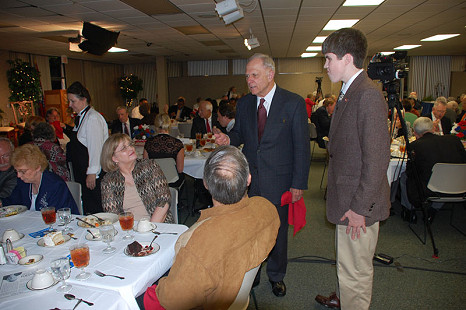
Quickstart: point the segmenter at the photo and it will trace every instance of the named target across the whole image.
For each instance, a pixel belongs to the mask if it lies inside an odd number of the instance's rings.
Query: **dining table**
[[[13,228],[25,237],[12,243],[14,247],[25,247],[27,255],[38,254],[43,256],[42,260],[34,265],[28,266],[16,264],[8,264],[0,265],[0,280],[4,280],[9,275],[19,273],[31,277],[37,269],[48,269],[52,260],[70,255],[70,246],[79,243],[85,243],[89,246],[90,254],[90,261],[86,270],[92,274],[88,280],[77,280],[76,275],[81,271],[76,268],[71,268],[71,276],[65,281],[73,286],[70,293],[92,302],[96,305],[95,309],[139,309],[135,298],[145,292],[145,290],[169,270],[173,262],[175,254],[174,246],[180,234],[189,229],[184,225],[175,224],[155,223],[155,231],[161,233],[153,243],[160,246],[159,250],[150,255],[142,257],[127,256],[124,251],[128,244],[134,241],[149,243],[156,235],[151,231],[141,233],[131,230],[134,239],[127,241],[122,239],[126,232],[122,230],[118,221],[113,224],[117,234],[111,244],[117,250],[109,255],[102,252],[107,244],[101,241],[93,241],[86,228],[79,226],[76,217],[83,218],[74,214],[72,221],[68,226],[72,228],[72,239],[62,244],[52,247],[41,246],[40,238],[34,238],[30,234],[48,228],[42,219],[41,212],[28,210],[13,216],[0,218],[0,238],[5,230]],[[55,291],[58,286],[54,286],[40,291],[33,291],[21,286],[16,295],[4,294],[0,285],[0,309],[38,309],[34,304],[40,302],[51,306],[43,309],[51,309],[55,307],[62,309],[71,309],[72,305],[62,294]],[[97,270],[109,274],[121,276],[126,279],[120,279],[112,277],[100,277],[93,273]],[[58,220],[52,227],[61,231],[64,226],[58,226]],[[31,306],[25,307],[23,303]],[[78,306],[83,309],[88,307]]]

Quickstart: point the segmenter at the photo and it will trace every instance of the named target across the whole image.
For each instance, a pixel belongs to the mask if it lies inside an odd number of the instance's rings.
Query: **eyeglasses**
[[[129,144],[125,145],[119,150],[115,150],[114,154],[115,153],[120,152],[124,152],[126,151],[130,148],[134,148],[134,142],[130,142]]]

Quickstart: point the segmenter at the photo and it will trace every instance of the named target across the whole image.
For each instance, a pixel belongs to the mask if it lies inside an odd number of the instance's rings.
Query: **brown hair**
[[[112,172],[118,170],[118,167],[112,158],[114,154],[116,149],[121,142],[127,141],[132,142],[130,138],[127,134],[118,133],[110,136],[105,142],[103,146],[100,160],[102,169],[106,172]]]

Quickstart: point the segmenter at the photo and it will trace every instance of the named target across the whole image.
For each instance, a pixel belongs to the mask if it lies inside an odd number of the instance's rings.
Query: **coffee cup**
[[[137,227],[137,231],[142,232],[147,232],[155,228],[153,223],[150,222],[149,218],[145,217],[139,220]]]
[[[50,286],[54,283],[54,279],[52,275],[44,269],[38,269],[35,273],[35,274],[31,281],[31,287],[34,289],[42,289],[46,288]]]
[[[19,240],[20,238],[20,236],[18,232],[14,229],[6,229],[3,235],[3,242],[6,242],[7,238],[8,239],[13,242]]]

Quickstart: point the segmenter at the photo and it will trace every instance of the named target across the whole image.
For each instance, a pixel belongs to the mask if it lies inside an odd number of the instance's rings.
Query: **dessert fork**
[[[100,277],[111,276],[109,277],[114,277],[120,279],[125,279],[124,277],[120,276],[106,274],[100,271],[96,270],[93,272]]]

